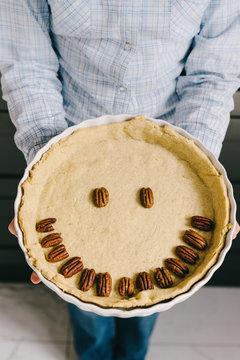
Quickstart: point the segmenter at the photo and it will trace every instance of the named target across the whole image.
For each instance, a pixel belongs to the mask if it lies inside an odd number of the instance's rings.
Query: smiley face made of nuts
[[[78,129],[49,148],[32,168],[22,186],[22,200],[18,215],[20,227],[23,233],[23,244],[29,255],[29,261],[42,277],[56,285],[62,292],[70,294],[84,303],[91,303],[104,308],[120,308],[125,310],[150,307],[156,304],[170,302],[179,295],[189,292],[201,279],[205,279],[208,272],[217,262],[221,251],[225,245],[225,238],[230,226],[230,210],[226,187],[224,180],[205,154],[191,141],[178,134],[167,126],[160,127],[147,120],[140,118],[120,123]],[[216,224],[213,232],[212,221]]]
[[[199,255],[195,250],[202,251],[208,247],[207,242],[203,236],[193,230],[189,229],[184,232],[183,239],[190,247],[180,245],[175,248],[175,253],[179,258],[169,258],[165,259],[165,267],[159,267],[155,269],[154,276],[157,285],[163,289],[173,286],[173,281],[171,273],[180,278],[184,278],[189,272],[188,266],[185,264],[195,265],[199,259]],[[108,297],[111,293],[112,287],[112,279],[109,272],[101,273],[96,274],[95,269],[84,268],[83,262],[80,256],[75,256],[63,264],[58,272],[66,278],[69,278],[82,271],[79,283],[79,289],[84,292],[89,290],[96,281],[96,292],[98,296]],[[118,288],[119,294],[123,297],[133,297],[137,287],[138,291],[149,290],[154,289],[154,282],[149,272],[143,271],[138,274],[136,280],[136,287],[132,278],[126,277],[122,277],[119,281]],[[60,233],[51,233],[41,239],[41,247],[46,248],[54,247],[47,255],[48,262],[59,262],[69,257],[67,250],[63,244],[59,245],[63,240]],[[96,207],[101,208],[107,206],[109,202],[109,192],[104,186],[93,190],[93,202]],[[199,216],[193,216],[191,219],[191,226],[202,231],[212,231],[216,224],[211,220],[205,217]],[[154,204],[154,198],[152,188],[140,188],[139,197],[141,203],[144,208],[151,208]],[[46,218],[35,225],[38,232],[52,232],[54,229],[52,224],[56,222],[56,218]]]

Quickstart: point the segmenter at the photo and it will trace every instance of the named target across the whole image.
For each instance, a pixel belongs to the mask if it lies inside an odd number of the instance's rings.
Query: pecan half
[[[165,264],[168,270],[169,270],[177,276],[181,278],[183,278],[189,271],[188,267],[185,265],[183,261],[175,258],[169,258],[165,260]]]
[[[110,295],[112,286],[112,280],[111,275],[107,272],[105,273],[99,273],[96,278],[96,281],[97,295],[100,296],[108,297]]]
[[[215,223],[211,220],[205,217],[199,216],[193,216],[191,219],[191,226],[193,226],[193,227],[203,231],[210,231],[214,229],[215,225]]]
[[[193,250],[185,246],[177,246],[175,252],[176,250],[176,254],[185,262],[189,264],[194,265],[199,258],[198,254]]]
[[[79,287],[81,291],[88,291],[92,286],[94,282],[96,274],[94,269],[90,269],[86,268],[87,269],[84,269],[81,275],[81,277],[79,283]]]
[[[152,192],[151,188],[147,187],[149,188],[141,188],[140,191],[140,198],[142,205],[146,208],[151,208],[153,206],[154,202],[153,192]]]
[[[69,255],[66,250],[65,246],[63,244],[56,247],[48,254],[47,259],[50,262],[57,262],[62,260],[68,257]]]
[[[155,288],[153,282],[149,273],[145,272],[140,272],[137,277],[137,288],[141,291],[151,289]]]
[[[48,232],[54,230],[53,226],[51,225],[56,222],[56,218],[47,218],[42,220],[36,224],[36,231],[41,232]]]
[[[41,241],[41,246],[45,248],[47,248],[55,246],[61,243],[63,240],[60,233],[52,233],[44,237]]]
[[[93,193],[93,198],[94,204],[98,207],[103,207],[107,205],[109,200],[109,194],[108,190],[104,187],[100,187],[102,188],[96,188]]]
[[[183,236],[183,240],[188,244],[194,248],[198,250],[205,250],[207,247],[207,243],[204,237],[203,237],[199,234],[193,230],[189,229],[190,230],[186,230]]]
[[[67,261],[61,268],[59,272],[66,278],[70,278],[71,277],[83,269],[83,264],[80,257],[73,257],[73,258]]]
[[[125,296],[125,295],[129,297],[133,296],[134,292],[134,284],[132,279],[127,277],[123,277],[120,279],[119,286],[119,293],[121,296]]]
[[[167,268],[163,267],[161,268],[156,268],[155,271],[155,279],[158,285],[162,288],[168,288],[172,286],[173,284],[173,282],[170,271]]]

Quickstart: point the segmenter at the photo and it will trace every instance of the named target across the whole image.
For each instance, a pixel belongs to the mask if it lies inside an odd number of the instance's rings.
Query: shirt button
[[[124,49],[127,51],[131,50],[131,44],[127,42],[128,43],[125,43]]]
[[[125,92],[127,90],[126,87],[122,86],[120,86],[120,90],[121,92]]]

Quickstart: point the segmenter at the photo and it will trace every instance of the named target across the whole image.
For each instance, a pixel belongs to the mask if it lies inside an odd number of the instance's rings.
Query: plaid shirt
[[[17,146],[24,154],[28,163],[37,151],[52,137],[68,127],[84,120],[107,114],[128,113],[134,115],[139,114],[162,119],[183,128],[203,142],[205,146],[218,157],[229,121],[229,113],[233,108],[233,94],[239,86],[240,60],[240,0],[234,0],[87,0],[0,0],[0,66],[3,97],[7,102],[11,119],[16,127],[15,140]]]

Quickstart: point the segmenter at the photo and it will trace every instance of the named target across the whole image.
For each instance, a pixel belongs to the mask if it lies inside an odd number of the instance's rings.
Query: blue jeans
[[[157,317],[157,313],[146,317],[135,317],[127,319],[124,319],[112,317],[104,317],[88,312],[80,310],[74,305],[68,304],[74,335],[74,343],[77,354],[81,360],[144,360],[147,351],[149,339],[153,329]]]

